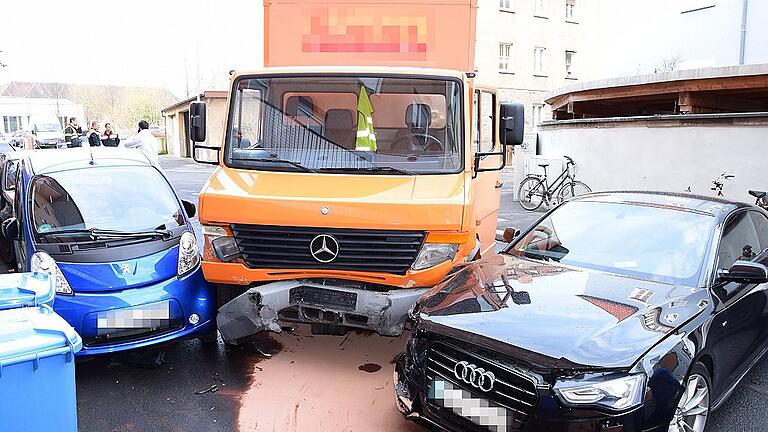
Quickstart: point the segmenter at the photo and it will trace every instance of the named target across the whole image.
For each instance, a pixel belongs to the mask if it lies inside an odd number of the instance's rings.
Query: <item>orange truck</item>
[[[205,145],[206,107],[202,101],[190,105],[190,136],[195,143],[195,154],[218,152],[217,167],[199,195],[199,216],[205,237],[203,268],[206,279],[218,285],[219,301],[218,329],[226,342],[235,343],[263,330],[280,331],[279,321],[312,323],[314,332],[333,333],[351,327],[369,329],[391,337],[401,334],[419,296],[437,283],[457,265],[493,252],[500,195],[499,171],[505,166],[505,147],[523,142],[523,109],[521,104],[499,103],[495,89],[474,82],[474,49],[477,0],[369,1],[265,0],[265,69],[232,73],[224,135],[220,146]]]

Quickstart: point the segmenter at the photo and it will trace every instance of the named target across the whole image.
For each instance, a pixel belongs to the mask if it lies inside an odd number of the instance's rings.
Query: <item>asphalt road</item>
[[[313,430],[407,431],[414,428],[398,420],[388,394],[391,388],[392,352],[398,352],[401,340],[351,332],[348,343],[341,337],[314,337],[298,332],[265,338],[256,346],[228,351],[222,345],[207,349],[194,340],[187,341],[165,348],[164,362],[159,368],[149,369],[146,359],[103,359],[81,362],[77,366],[78,411],[80,431],[160,431],[309,430],[315,415],[337,418],[338,424]],[[732,397],[711,419],[711,431],[768,430],[768,368],[764,360],[745,379]],[[213,168],[164,156],[161,163],[181,196],[197,203],[197,193]],[[511,175],[504,173],[499,227],[512,226],[523,228],[537,219],[544,213],[527,213],[511,200],[512,186]],[[353,392],[365,391],[370,393],[346,395],[349,407],[340,406],[332,391],[340,382],[361,383]],[[390,351],[374,350],[385,343],[394,346]],[[370,420],[370,427],[358,426],[361,418]],[[333,367],[338,362],[361,367]],[[279,403],[268,403],[279,394]],[[301,350],[305,343],[313,349]],[[280,370],[281,377],[269,373]],[[339,355],[344,355],[344,361],[337,360]]]

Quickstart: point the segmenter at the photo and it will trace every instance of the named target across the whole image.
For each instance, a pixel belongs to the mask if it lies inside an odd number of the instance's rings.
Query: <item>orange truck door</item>
[[[474,202],[473,209],[474,220],[481,243],[480,255],[486,255],[494,249],[501,186],[499,170],[477,172],[472,181]],[[472,113],[472,152],[498,152],[502,150],[498,136],[497,125],[497,96],[494,90],[487,89],[475,89],[473,94]],[[481,168],[499,167],[500,157],[487,156],[478,163]]]

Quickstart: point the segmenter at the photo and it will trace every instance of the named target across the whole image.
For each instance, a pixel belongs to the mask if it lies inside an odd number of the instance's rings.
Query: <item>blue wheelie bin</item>
[[[54,296],[52,281],[46,274],[0,274],[0,431],[29,432],[57,431],[77,432],[77,418],[75,380],[75,353],[82,348],[81,338],[68,323],[54,312],[51,306]]]

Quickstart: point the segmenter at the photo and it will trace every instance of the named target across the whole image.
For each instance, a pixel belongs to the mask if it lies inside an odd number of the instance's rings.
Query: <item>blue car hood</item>
[[[145,256],[136,258],[112,262],[96,263],[70,263],[59,261],[58,265],[74,292],[94,292],[115,291],[151,285],[177,276],[178,245],[168,249]]]

